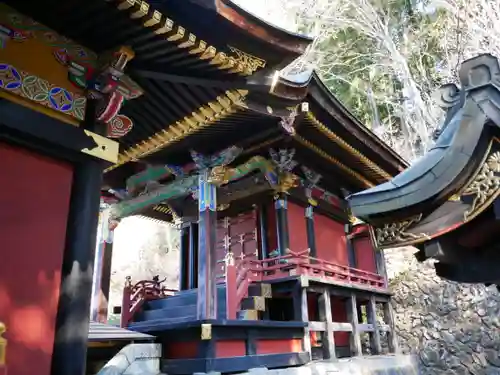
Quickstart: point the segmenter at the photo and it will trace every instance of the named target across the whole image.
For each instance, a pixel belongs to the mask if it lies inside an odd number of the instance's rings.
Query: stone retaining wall
[[[394,295],[393,299],[396,327],[402,352],[415,354],[418,358],[422,375],[500,375],[500,293],[493,287],[487,288],[482,285],[459,284],[445,281],[436,276],[431,262],[418,263],[413,256],[414,248],[386,249],[385,254],[390,282]]]

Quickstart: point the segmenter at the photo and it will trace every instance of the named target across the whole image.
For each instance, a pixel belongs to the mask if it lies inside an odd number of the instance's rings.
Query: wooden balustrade
[[[386,284],[383,276],[366,271],[352,268],[309,256],[309,249],[299,252],[289,251],[286,255],[260,260],[251,259],[231,260],[226,260],[224,277],[218,276],[217,280],[226,284],[227,319],[236,319],[236,315],[242,300],[248,296],[248,289],[251,283],[268,281],[291,276],[305,276],[322,278],[331,281],[353,285],[367,286],[375,288],[386,289]],[[142,280],[133,285],[129,276],[123,290],[121,313],[121,326],[126,327],[133,319],[134,314],[139,311],[146,301],[167,297],[176,294],[176,290],[168,289],[161,285],[165,280],[160,281],[157,276],[151,280]]]
[[[158,276],[157,276],[150,280],[142,280],[132,285],[130,277],[127,277],[123,290],[121,312],[120,326],[123,328],[127,327],[130,322],[132,322],[134,316],[140,309],[143,306],[144,302],[157,299],[163,298],[174,295],[177,291],[177,290],[166,288],[162,284],[166,279],[160,280]]]
[[[301,252],[295,252],[289,251],[287,255],[259,260],[251,260],[243,259],[236,262],[232,259],[225,266],[226,273],[225,277],[226,287],[227,319],[235,319],[240,303],[248,294],[248,287],[253,282],[263,282],[291,276],[301,276],[318,277],[335,282],[381,289],[386,289],[385,277],[374,273],[349,267],[309,256],[309,249]]]

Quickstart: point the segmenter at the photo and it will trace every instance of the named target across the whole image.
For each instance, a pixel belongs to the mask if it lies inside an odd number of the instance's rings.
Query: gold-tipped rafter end
[[[196,55],[201,60],[207,61],[211,65],[215,66],[219,69],[244,76],[250,75],[259,69],[265,67],[267,61],[242,51],[232,46],[227,46],[234,56],[229,56],[223,52],[219,51],[213,46],[209,46],[206,42],[173,21],[157,10],[152,9],[151,5],[147,1],[141,0],[107,0],[115,5],[117,9],[128,13],[129,17],[135,20],[140,20],[145,28],[153,28],[156,35],[161,35],[170,42],[176,43],[179,48],[187,50],[190,55]]]
[[[327,138],[335,143],[339,146],[353,155],[366,167],[373,173],[378,180],[383,181],[391,180],[393,176],[389,174],[355,148],[353,147],[340,137],[332,131],[324,124],[316,118],[312,112],[307,112],[307,117],[315,128],[325,135]]]
[[[148,139],[126,150],[119,154],[117,162],[106,170],[107,172],[120,166],[128,162],[142,158],[181,140],[207,127],[212,125],[221,119],[232,114],[238,110],[238,103],[241,102],[248,91],[244,90],[236,90],[232,91],[227,91],[226,95],[217,97],[214,101],[208,103],[189,115],[153,135]]]

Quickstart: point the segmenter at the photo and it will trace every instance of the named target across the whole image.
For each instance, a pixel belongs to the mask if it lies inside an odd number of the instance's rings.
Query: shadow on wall
[[[422,374],[442,375],[443,374],[500,375],[500,295],[494,286],[487,289],[484,285],[462,284],[446,281],[436,276],[432,262],[418,263],[413,256],[415,248],[408,247],[397,249],[385,250],[390,285],[394,294],[393,299],[396,327],[399,335],[400,347],[404,353],[413,353],[418,356]]]

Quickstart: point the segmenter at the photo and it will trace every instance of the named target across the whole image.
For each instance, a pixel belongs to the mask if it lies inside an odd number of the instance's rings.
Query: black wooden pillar
[[[179,290],[184,290],[188,289],[189,279],[189,256],[190,258],[189,249],[190,244],[189,241],[190,234],[189,231],[189,226],[183,225],[181,229],[180,254],[179,284]]]
[[[353,243],[353,238],[352,240],[351,233],[352,229],[350,224],[345,224],[344,228],[345,230],[346,240],[346,244],[348,256],[349,266],[353,268],[357,268],[357,259],[356,254]]]
[[[84,375],[86,371],[89,320],[91,304],[93,271],[100,206],[100,192],[102,184],[103,166],[102,161],[91,159],[74,163],[73,179],[70,202],[70,207],[66,231],[66,241],[61,271],[61,282],[55,331],[55,336],[51,368],[51,375]],[[96,122],[95,112],[97,103],[94,99],[87,99],[85,118],[81,127],[102,134],[103,127]]]
[[[288,217],[287,208],[287,196],[283,193],[279,193],[278,199],[275,202],[276,219],[277,227],[277,231],[278,247],[280,255],[286,255],[286,252],[289,247]]]
[[[306,207],[305,218],[306,222],[307,240],[308,246],[310,250],[310,255],[313,257],[317,257],[317,252],[315,240],[314,223],[314,207],[311,203]]]
[[[188,275],[188,289],[193,289],[197,287],[197,281],[198,283],[197,274],[197,267],[198,261],[197,263],[198,253],[198,224],[191,222],[189,225],[189,252]]]
[[[198,277],[197,300],[197,319],[217,319],[217,300],[216,277],[216,256],[215,252],[216,240],[216,186],[208,182],[209,169],[200,171],[198,190],[199,209],[198,254]]]
[[[75,166],[71,196],[67,230],[67,236],[62,267],[62,279],[56,323],[56,331],[52,361],[52,375],[85,375],[90,307],[92,288],[93,268],[100,203],[100,191],[102,179],[103,167],[101,162],[94,160],[89,160]]]

